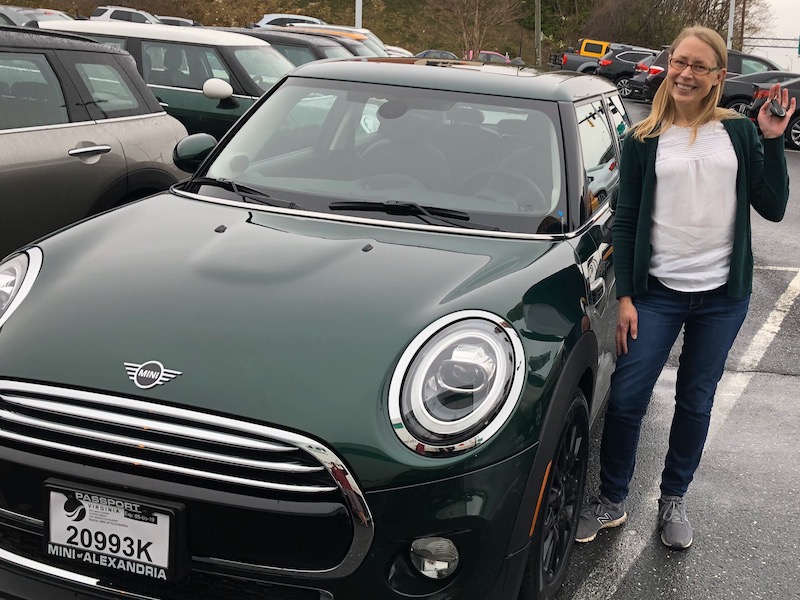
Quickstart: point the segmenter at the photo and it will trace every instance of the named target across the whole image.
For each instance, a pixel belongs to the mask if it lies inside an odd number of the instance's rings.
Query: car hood
[[[41,242],[44,264],[30,295],[0,331],[0,376],[95,390],[230,414],[307,434],[327,444],[352,463],[367,487],[393,486],[409,466],[430,465],[431,459],[414,455],[392,434],[386,407],[388,383],[400,355],[415,335],[437,318],[461,309],[483,309],[499,314],[520,329],[522,295],[552,270],[549,257],[558,246],[548,241],[513,240],[355,224],[222,205],[161,194],[92,219]],[[140,364],[154,359],[182,375],[164,385],[141,391],[129,378],[123,363]],[[568,333],[568,316],[550,325],[557,340]],[[507,456],[518,449],[511,446],[496,451]]]

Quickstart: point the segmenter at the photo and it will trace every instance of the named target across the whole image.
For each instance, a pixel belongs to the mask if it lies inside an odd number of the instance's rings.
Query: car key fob
[[[786,114],[786,109],[774,98],[770,103],[770,110],[771,114],[779,118],[783,118]]]

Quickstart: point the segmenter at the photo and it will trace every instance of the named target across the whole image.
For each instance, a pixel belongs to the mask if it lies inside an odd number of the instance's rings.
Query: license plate
[[[121,575],[136,575],[155,580],[172,580],[182,575],[185,553],[180,553],[183,546],[182,505],[168,502],[155,502],[142,497],[49,479],[45,484],[45,502],[48,517],[45,528],[45,550],[48,555],[74,562],[110,569]]]

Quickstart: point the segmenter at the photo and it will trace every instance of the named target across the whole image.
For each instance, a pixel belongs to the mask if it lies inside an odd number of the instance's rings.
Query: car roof
[[[120,54],[127,55],[128,53],[118,48],[103,44],[99,44],[93,40],[81,37],[77,34],[65,33],[58,31],[47,31],[35,28],[4,26],[0,25],[0,46],[12,46],[18,48],[42,48],[60,50],[77,50],[111,54]]]
[[[423,88],[533,99],[570,102],[599,94],[617,92],[616,87],[605,79],[569,71],[537,71],[532,68],[499,63],[487,64],[475,62],[439,59],[409,58],[375,58],[346,59],[335,61],[314,61],[303,65],[290,72],[289,77],[322,79]]]
[[[365,34],[355,31],[350,31],[342,29],[331,29],[326,26],[310,27],[303,25],[299,26],[293,25],[289,29],[301,32],[319,34],[324,34],[345,37],[359,41],[368,39]]]
[[[304,33],[286,31],[285,28],[279,27],[265,26],[267,27],[245,28],[217,28],[224,31],[229,31],[245,35],[248,35],[269,41],[273,39],[276,41],[293,41],[305,45],[310,45],[330,47],[341,47],[341,45],[332,38],[324,36],[310,36]]]
[[[250,46],[263,44],[268,45],[266,41],[245,35],[203,27],[178,27],[161,24],[147,24],[107,21],[75,20],[77,21],[51,21],[40,23],[40,27],[62,31],[114,35],[123,37],[153,39],[176,42],[203,44],[210,44],[220,46]]]

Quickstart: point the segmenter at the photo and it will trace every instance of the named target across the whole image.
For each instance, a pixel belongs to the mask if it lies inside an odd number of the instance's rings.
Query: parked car
[[[767,58],[734,50],[728,50],[728,67],[726,77],[730,78],[735,76],[768,71],[781,70],[779,66]],[[650,67],[654,72],[645,79],[644,90],[645,98],[650,102],[666,77],[666,73],[669,57],[669,49],[664,49],[658,55]],[[653,69],[658,66],[661,70]]]
[[[647,57],[646,57],[634,66],[634,75],[629,81],[629,85],[631,92],[629,97],[630,99],[645,100],[644,91],[645,80],[650,73],[650,68],[656,56],[652,55]]]
[[[393,45],[385,45],[384,47],[390,56],[405,57],[411,57],[415,56],[414,53],[402,47]]]
[[[584,73],[593,73],[597,66],[598,60],[611,49],[612,44],[609,42],[591,39],[582,38],[578,40],[576,47],[568,47],[564,53],[550,55],[549,66],[553,68],[568,70]]]
[[[224,30],[252,36],[268,42],[272,47],[283,55],[295,66],[316,60],[331,58],[351,58],[353,54],[333,38],[319,35],[305,35],[301,33],[289,31],[282,27],[265,26],[253,28],[220,28]]]
[[[338,31],[315,28],[308,28],[300,26],[292,26],[291,28],[287,27],[281,27],[281,29],[298,34],[324,37],[339,44],[347,50],[352,56],[369,57],[373,57],[377,56],[376,52],[371,47],[366,44],[368,40],[364,34],[352,32]]]
[[[636,75],[636,65],[645,59],[656,55],[660,51],[634,46],[628,46],[617,44],[611,44],[609,51],[599,59],[594,74],[610,80],[616,85],[621,97],[627,98],[632,95],[631,79]]]
[[[160,22],[158,18],[149,12],[132,8],[120,6],[98,6],[92,13],[89,18],[91,20],[103,20],[101,21],[114,20],[144,24],[159,24]]]
[[[105,21],[76,21],[41,22],[41,27],[81,34],[103,43],[124,48],[132,54],[144,79],[168,113],[180,120],[190,133],[205,132],[219,139],[255,100],[295,66],[266,42],[252,37],[203,27],[178,27],[163,25],[143,27],[128,23]]]
[[[727,78],[724,84],[722,97],[720,101],[720,106],[744,113],[753,100],[753,94],[754,84],[770,84],[779,83],[800,77],[800,73],[794,73],[787,71],[780,70],[778,71],[764,71]]]
[[[610,233],[612,189],[602,201],[589,191],[587,173],[609,154],[619,157],[619,134],[629,123],[616,89],[604,79],[497,65],[383,58],[310,62],[295,69],[255,105],[217,146],[203,133],[188,137],[175,150],[179,164],[198,169],[193,179],[164,193],[82,223],[31,246],[0,265],[0,503],[0,595],[18,598],[287,598],[508,600],[551,597],[567,571],[586,478],[590,427],[601,414],[614,361],[615,285]]]
[[[315,30],[331,34],[344,34],[350,36],[364,36],[362,37],[356,37],[371,50],[374,56],[388,56],[390,55],[381,39],[371,31],[369,29],[338,25],[320,24],[288,23],[287,27],[301,27],[307,30]]]
[[[265,26],[269,25],[278,26],[283,26],[291,23],[312,24],[327,24],[322,20],[317,18],[304,15],[294,14],[266,14],[255,24],[258,26]]]
[[[443,59],[458,60],[458,56],[450,51],[433,49],[429,49],[416,54],[416,56],[421,58],[438,59]]]
[[[752,103],[743,111],[758,127],[757,118],[758,112],[766,100],[769,94],[769,89],[774,82],[752,83]],[[790,149],[800,151],[800,111],[796,110],[788,124],[785,134],[786,143]],[[800,78],[796,78],[783,81],[781,84],[782,88],[788,90],[790,98],[794,98],[796,102],[796,106],[800,107]]]
[[[183,17],[167,16],[157,15],[157,17],[162,24],[176,26],[203,26],[203,24],[198,21],[188,18]]]
[[[0,27],[0,163],[3,167],[0,171],[0,258],[37,238],[85,217],[165,189],[187,175],[174,166],[170,150],[188,132],[180,123],[165,113],[139,75],[130,56],[122,51],[70,36],[36,30]],[[0,306],[3,302],[4,287],[0,277]]]
[[[464,58],[467,60],[473,60],[481,62],[506,63],[510,63],[512,61],[508,56],[492,51],[481,50],[476,56],[472,51],[468,51]]]
[[[19,8],[20,12],[31,21],[60,20],[74,20],[73,16],[66,12],[57,10],[40,8]]]
[[[0,26],[4,25],[11,26],[23,26],[30,22],[32,19],[25,15],[16,7],[0,5]]]

